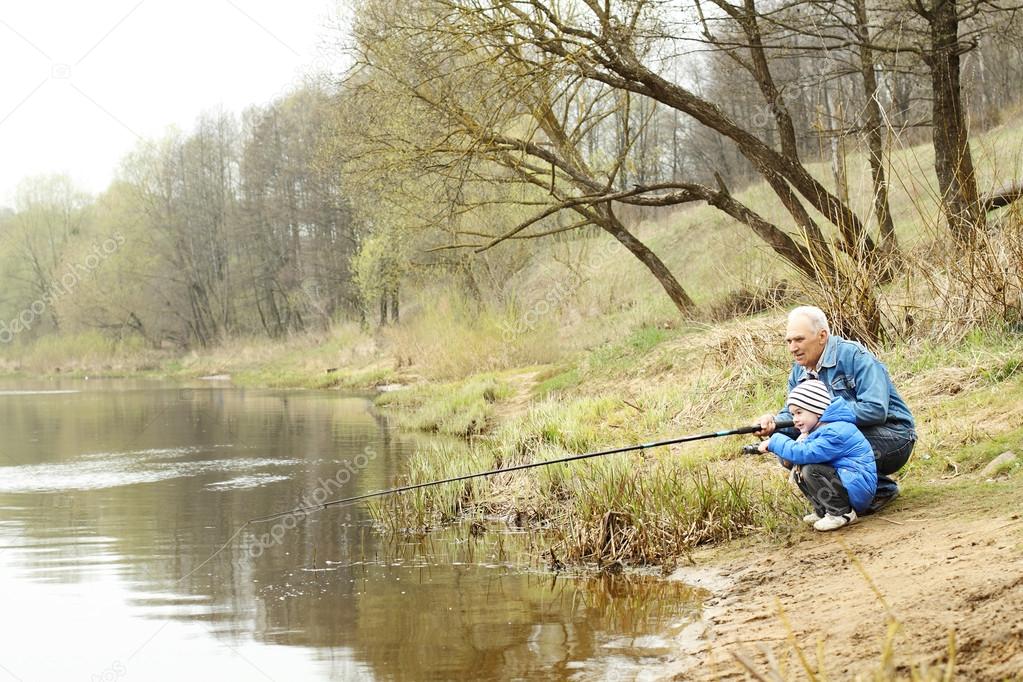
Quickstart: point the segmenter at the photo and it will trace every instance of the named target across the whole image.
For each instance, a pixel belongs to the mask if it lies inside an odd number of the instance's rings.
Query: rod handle
[[[742,447],[742,454],[759,454],[759,444],[749,444]],[[775,430],[790,428],[794,426],[794,423],[790,420],[775,421]],[[757,427],[750,427],[755,430],[748,431],[752,433],[759,429]]]
[[[751,426],[745,427],[726,432],[721,432],[721,435],[738,435],[755,433],[761,430],[759,425],[753,425]],[[794,426],[794,422],[790,420],[780,420],[775,422],[775,431],[790,428]]]

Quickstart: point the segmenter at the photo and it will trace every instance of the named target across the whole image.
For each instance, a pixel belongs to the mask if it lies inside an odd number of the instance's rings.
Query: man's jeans
[[[916,435],[913,429],[906,426],[882,424],[860,428],[870,444],[874,452],[878,476],[877,490],[874,499],[884,499],[898,493],[898,484],[888,476],[902,468],[909,459],[916,441]]]

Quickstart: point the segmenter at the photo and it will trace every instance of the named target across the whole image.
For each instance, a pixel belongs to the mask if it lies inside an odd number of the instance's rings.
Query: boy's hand
[[[764,440],[759,444],[758,448],[759,452],[764,453],[768,452],[768,448],[769,440]]]

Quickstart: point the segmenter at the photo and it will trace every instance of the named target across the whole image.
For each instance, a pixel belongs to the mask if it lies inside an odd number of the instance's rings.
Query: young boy
[[[760,444],[760,452],[769,451],[779,456],[786,467],[795,466],[794,478],[799,488],[810,501],[814,510],[803,519],[819,531],[830,531],[855,522],[858,514],[868,509],[876,491],[877,475],[873,452],[869,443],[855,425],[855,414],[841,397],[831,398],[826,386],[820,380],[807,380],[797,385],[788,396],[789,409],[800,435],[796,440],[778,432]]]

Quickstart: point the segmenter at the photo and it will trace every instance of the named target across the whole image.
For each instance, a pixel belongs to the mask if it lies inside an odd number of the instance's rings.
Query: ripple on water
[[[79,455],[79,459],[90,460],[125,459],[147,460],[152,459],[172,459],[180,457],[191,456],[211,450],[227,448],[233,448],[234,444],[224,444],[220,445],[186,446],[167,448],[155,448],[117,452],[102,452],[86,453]]]
[[[246,476],[251,479],[248,484],[235,487],[250,487],[272,482],[265,478],[255,481],[252,476],[271,476],[275,480],[283,480],[284,476],[269,474],[262,470],[296,466],[301,461],[292,459],[248,458],[216,459],[197,461],[161,461],[171,450],[128,453],[112,453],[107,457],[89,457],[70,462],[0,467],[0,493],[31,493],[76,490],[93,490],[158,482],[171,479],[215,473],[256,472]]]
[[[288,476],[261,473],[251,475],[241,476],[219,482],[208,484],[203,487],[207,490],[214,491],[234,490],[257,487],[280,481],[290,480]]]

